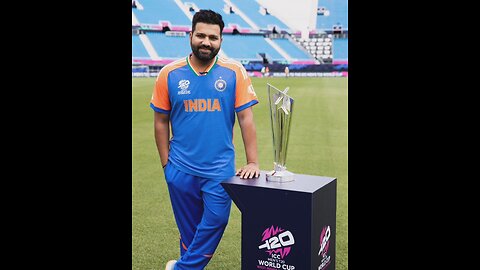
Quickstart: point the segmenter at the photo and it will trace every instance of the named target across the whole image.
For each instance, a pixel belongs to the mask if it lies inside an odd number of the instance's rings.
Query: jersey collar
[[[194,69],[190,62],[190,56],[189,54],[186,58],[186,60],[188,65],[194,73],[198,76],[203,76],[207,75],[210,71],[215,65],[218,60],[218,56],[219,55],[215,56],[215,61],[204,71],[208,73],[204,74],[206,75],[202,75]]]

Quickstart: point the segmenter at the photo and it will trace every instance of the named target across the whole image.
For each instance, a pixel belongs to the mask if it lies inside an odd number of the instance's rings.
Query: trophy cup
[[[293,173],[286,170],[286,158],[289,134],[293,108],[294,99],[287,95],[289,87],[282,91],[267,83],[268,95],[269,99],[271,122],[273,140],[274,162],[274,170],[266,173],[266,181],[285,182],[293,181],[295,176]]]

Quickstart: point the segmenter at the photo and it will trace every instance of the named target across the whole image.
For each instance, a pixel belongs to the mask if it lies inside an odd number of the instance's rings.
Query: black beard
[[[197,47],[192,44],[191,43],[191,48],[194,55],[201,61],[206,63],[212,60],[218,53],[220,49],[221,48],[216,49],[203,46],[199,46]],[[210,54],[207,55],[200,53],[199,49],[202,49],[200,48],[210,50]]]

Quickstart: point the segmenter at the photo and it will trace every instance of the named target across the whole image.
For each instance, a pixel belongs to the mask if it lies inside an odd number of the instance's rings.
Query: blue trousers
[[[203,178],[184,173],[168,163],[165,169],[165,175],[167,183],[174,215],[180,234],[180,257],[174,267],[175,270],[203,270],[212,257],[222,237],[228,222],[231,206],[231,199],[223,188],[220,183],[226,179],[213,179]]]

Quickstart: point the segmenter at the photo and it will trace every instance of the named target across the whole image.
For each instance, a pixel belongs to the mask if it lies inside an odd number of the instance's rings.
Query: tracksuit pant
[[[228,222],[231,206],[231,199],[223,188],[220,183],[226,179],[213,179],[203,178],[184,173],[175,168],[172,164],[168,163],[165,169],[165,175],[167,183],[174,215],[180,234],[180,251],[181,257],[177,261],[174,268],[176,270],[203,270],[210,260],[214,253],[222,237]]]

